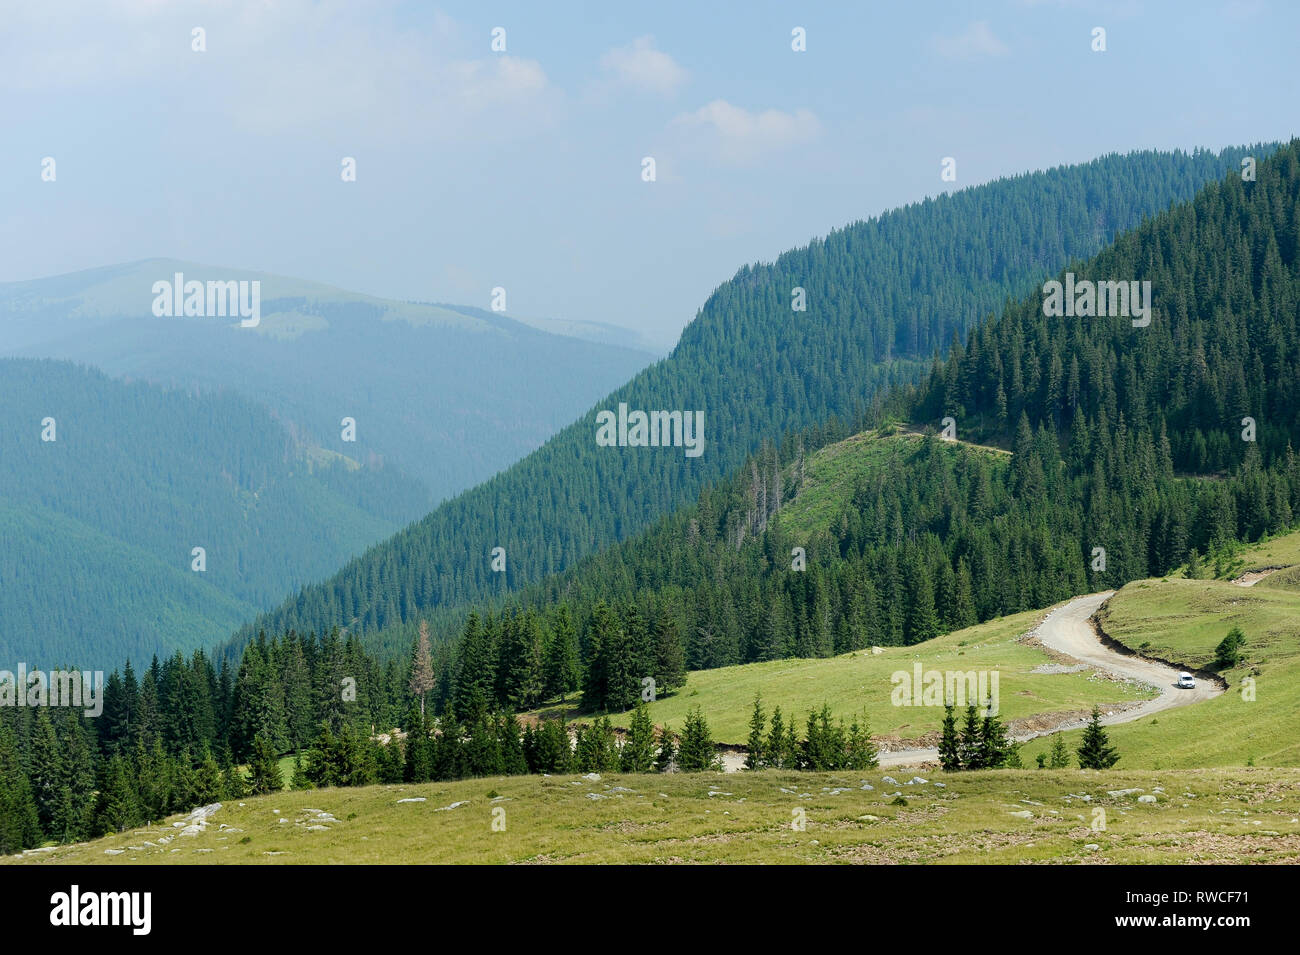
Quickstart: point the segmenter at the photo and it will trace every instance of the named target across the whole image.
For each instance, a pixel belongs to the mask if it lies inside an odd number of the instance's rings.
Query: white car
[[[1179,688],[1191,689],[1195,688],[1195,681],[1192,675],[1186,672],[1181,672],[1179,675],[1176,686]]]

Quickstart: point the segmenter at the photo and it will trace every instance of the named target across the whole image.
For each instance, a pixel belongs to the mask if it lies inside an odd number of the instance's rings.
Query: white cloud
[[[1008,48],[995,35],[987,22],[982,20],[971,23],[964,32],[949,36],[935,36],[932,43],[936,51],[943,56],[953,58],[972,58],[986,56],[999,56],[1008,52]]]
[[[719,98],[692,113],[682,114],[673,120],[672,125],[681,129],[705,131],[711,138],[710,145],[722,161],[733,163],[750,163],[764,154],[809,142],[820,133],[821,125],[814,114],[805,108],[790,113],[772,109],[753,113]]]
[[[255,134],[327,137],[337,134],[358,141],[456,140],[521,136],[554,120],[565,99],[537,61],[491,52],[486,32],[480,38],[436,11],[414,26],[401,18],[398,0],[376,0],[360,9],[342,0],[220,0],[195,11],[153,0],[106,0],[103,7],[50,0],[48,10],[7,21],[0,33],[0,91],[75,91],[143,97],[153,89],[199,114],[227,116],[238,130]],[[207,52],[191,51],[191,27],[205,28]]]
[[[688,79],[688,72],[668,54],[654,48],[654,38],[650,36],[641,36],[628,45],[614,48],[606,52],[600,59],[600,66],[622,83],[638,91],[668,96],[675,94]]]

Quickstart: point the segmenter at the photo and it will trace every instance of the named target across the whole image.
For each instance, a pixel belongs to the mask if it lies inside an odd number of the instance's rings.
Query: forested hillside
[[[1044,316],[1042,292],[1030,294],[978,328],[919,387],[894,393],[877,412],[936,432],[944,415],[955,417],[958,438],[981,439],[1012,453],[885,429],[828,445],[809,457],[797,441],[756,454],[737,474],[655,528],[527,591],[524,602],[542,611],[536,626],[545,661],[547,631],[575,627],[581,636],[585,696],[593,706],[623,709],[637,698],[639,675],[659,675],[655,632],[681,633],[688,667],[705,668],[786,656],[823,656],[876,644],[916,643],[942,632],[1190,564],[1195,574],[1224,569],[1239,543],[1289,528],[1300,513],[1300,462],[1292,448],[1300,429],[1296,371],[1300,364],[1300,147],[1293,144],[1260,165],[1257,182],[1233,175],[1134,231],[1074,270],[1082,278],[1151,281],[1154,297],[1153,322],[1137,328],[1128,317],[1056,318]],[[519,649],[503,642],[486,651],[472,621],[442,691],[454,703],[468,673],[495,668],[502,705],[531,704],[509,688],[536,684],[525,675],[500,676],[522,667]],[[620,673],[617,689],[592,683],[591,673]],[[809,448],[836,436],[824,430],[806,435]],[[1241,418],[1256,420],[1252,441]],[[804,567],[796,566],[794,548],[804,549]]]
[[[1010,298],[1020,298],[1063,265],[1094,254],[1117,234],[1237,168],[1242,155],[1267,153],[1264,147],[1211,153],[1135,153],[1008,179],[934,199],[849,226],[769,264],[746,266],[709,298],[670,357],[646,370],[532,455],[489,482],[445,504],[424,519],[240,631],[231,646],[236,650],[260,629],[324,632],[334,625],[369,634],[390,630],[378,640],[392,647],[408,646],[418,616],[480,599],[542,579],[695,499],[701,490],[735,470],[763,441],[833,421],[857,421],[877,391],[924,376],[931,356]],[[703,410],[706,450],[699,458],[686,458],[680,448],[606,448],[594,442],[594,411],[623,402],[635,409]],[[491,570],[490,551],[506,548],[506,572]],[[803,290],[808,310],[794,311],[795,288]]]
[[[0,660],[46,666],[57,664],[108,667],[126,657],[208,646],[295,584],[316,577],[397,527],[426,494],[422,486],[390,468],[360,466],[347,458],[298,444],[267,411],[230,393],[186,393],[110,379],[100,372],[64,362],[0,359],[0,461]],[[206,569],[192,569],[194,547],[205,548]]]
[[[124,829],[190,804],[280,788],[279,754],[299,751],[298,785],[347,785],[563,770],[571,766],[567,736],[557,720],[522,728],[513,713],[552,696],[578,692],[587,711],[622,709],[637,700],[647,675],[661,693],[681,684],[685,669],[788,656],[822,656],[871,644],[916,644],[949,629],[1185,565],[1191,576],[1226,571],[1240,542],[1292,526],[1300,503],[1300,464],[1291,448],[1298,424],[1292,370],[1300,359],[1300,142],[1259,165],[1257,182],[1231,176],[1124,236],[1103,253],[1070,266],[1080,275],[1152,282],[1153,322],[1138,328],[1126,317],[1071,319],[1044,317],[1042,291],[1029,293],[980,326],[918,386],[896,390],[870,412],[933,431],[937,415],[955,417],[959,441],[910,432],[887,420],[876,434],[845,435],[843,425],[813,429],[750,457],[733,475],[648,531],[528,590],[504,613],[485,606],[464,615],[459,643],[432,648],[425,634],[403,660],[366,652],[357,636],[285,634],[250,641],[237,665],[218,667],[202,652],[112,676],[101,719],[28,707],[0,709],[0,848]],[[579,767],[604,769],[615,748],[607,720],[595,719],[572,754]],[[640,712],[622,752],[646,756],[673,740]],[[682,751],[709,738],[697,717],[682,728]],[[399,719],[406,735],[381,744],[372,733]],[[1257,441],[1243,440],[1240,416],[1260,422]],[[231,762],[249,760],[249,780]]]

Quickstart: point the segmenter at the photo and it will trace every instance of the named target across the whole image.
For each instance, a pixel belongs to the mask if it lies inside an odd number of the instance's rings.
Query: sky
[[[385,297],[489,307],[494,287],[505,288],[507,314],[611,323],[668,346],[716,287],[747,263],[769,260],[830,230],[948,190],[1118,151],[1225,146],[1292,138],[1299,126],[1294,44],[1300,35],[1300,5],[1289,0],[1202,2],[910,2],[574,3],[96,0],[0,0],[0,281],[23,280],[144,258],[167,257],[296,276]],[[944,157],[955,159],[955,182],[940,179]],[[355,159],[355,182],[342,177],[344,157]],[[1096,27],[1105,29],[1105,51],[1093,50]],[[654,158],[654,181],[645,181],[645,157]]]

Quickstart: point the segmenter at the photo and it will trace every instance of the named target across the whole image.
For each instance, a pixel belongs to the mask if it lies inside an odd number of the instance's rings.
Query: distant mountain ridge
[[[543,331],[505,315],[468,308],[395,301],[341,290],[319,283],[258,272],[163,259],[152,259],[37,280],[0,284],[0,355],[67,359],[95,366],[107,372],[181,386],[231,389],[264,405],[312,442],[361,460],[385,460],[420,480],[430,490],[426,506],[484,479],[528,453],[605,392],[654,359],[650,353]],[[259,281],[262,317],[257,327],[241,327],[238,318],[172,318],[153,315],[154,282],[171,282],[178,272],[187,281]],[[356,420],[355,443],[340,440],[344,417]]]

